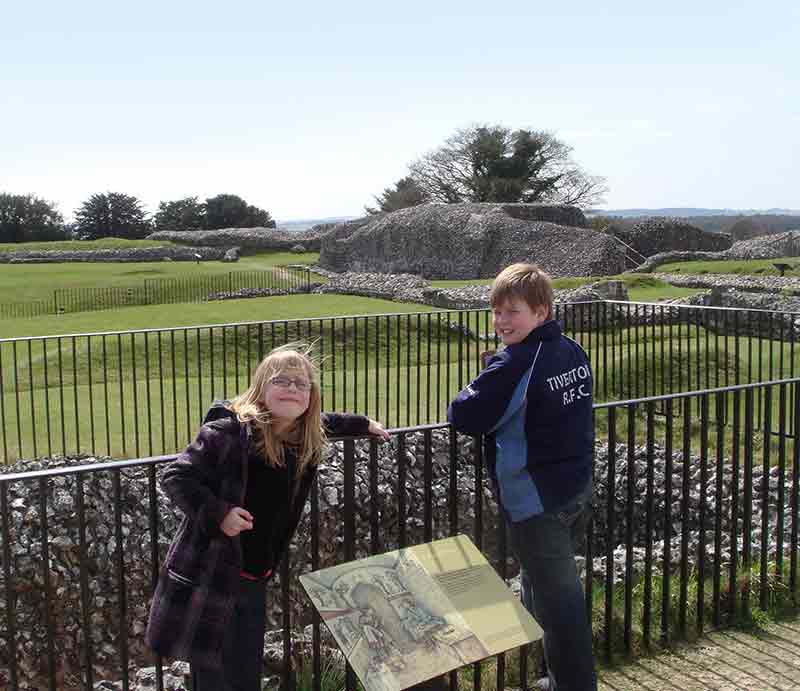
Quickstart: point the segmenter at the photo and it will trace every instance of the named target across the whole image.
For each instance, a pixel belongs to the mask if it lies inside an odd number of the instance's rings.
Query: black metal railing
[[[0,304],[0,318],[13,319],[113,309],[135,306],[200,302],[240,294],[247,298],[246,291],[258,291],[279,294],[309,292],[311,285],[309,269],[274,267],[268,270],[233,271],[222,274],[194,275],[146,279],[141,283],[129,286],[118,286],[54,289],[51,299]]]
[[[756,608],[767,610],[779,589],[797,603],[799,445],[788,424],[800,418],[799,378],[596,405],[595,511],[584,553],[586,598],[591,610],[599,654],[606,660],[736,622]],[[3,627],[0,667],[8,670],[8,687],[17,690],[23,681],[43,689],[91,688],[101,675],[130,684],[129,667],[154,664],[144,645],[142,627],[155,579],[177,519],[156,485],[160,468],[171,456],[0,475]],[[299,665],[311,666],[314,690],[322,689],[321,660],[325,654],[324,629],[296,585],[296,573],[458,533],[467,533],[505,579],[513,573],[505,532],[483,471],[484,446],[479,439],[458,435],[446,424],[393,430],[389,445],[367,440],[340,440],[310,498],[310,508],[281,571],[274,600],[281,603],[281,615],[271,614],[270,625],[282,631],[284,689],[293,690]],[[476,665],[473,688],[480,689],[481,670],[491,664],[499,688],[505,688],[508,674],[518,675],[523,690],[531,673],[526,649]],[[763,425],[755,425],[758,401],[765,411]],[[344,675],[347,690],[356,688],[352,674]],[[156,687],[163,688],[160,660]],[[669,414],[683,401],[681,416]],[[311,641],[301,633],[311,623]],[[669,413],[659,419],[659,406]]]
[[[93,453],[121,458],[173,453],[186,444],[212,398],[229,398],[245,388],[258,361],[274,346],[294,340],[314,341],[321,359],[323,403],[328,409],[346,409],[374,416],[395,427],[441,422],[453,395],[479,373],[481,352],[498,347],[488,310],[464,310],[257,322],[118,332],[0,339],[0,452],[5,462],[39,455]],[[568,333],[586,348],[594,368],[596,401],[618,400],[792,377],[798,372],[796,341],[800,314],[608,301],[556,305],[556,315]],[[760,424],[763,408],[759,403],[755,417]]]

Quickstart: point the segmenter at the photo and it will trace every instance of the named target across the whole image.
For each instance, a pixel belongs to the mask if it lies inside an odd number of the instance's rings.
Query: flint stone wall
[[[579,226],[557,225],[551,219],[587,224],[581,212],[571,207],[548,207],[533,205],[467,204],[427,204],[340,224],[322,238],[320,266],[335,271],[409,273],[428,278],[492,278],[507,265],[520,261],[536,262],[554,276],[603,275],[618,273],[625,268],[624,252],[612,237]]]
[[[731,235],[720,233],[710,233],[678,219],[656,217],[646,219],[629,228],[622,226],[613,226],[614,234],[638,252],[647,257],[660,253],[670,251],[721,251],[729,249],[733,242]]]
[[[202,261],[223,260],[225,253],[225,248],[202,246],[190,248],[171,246],[157,247],[129,248],[121,249],[72,250],[29,250],[0,253],[0,263],[9,263],[13,264],[24,263],[103,262],[149,262],[169,260],[174,261],[197,261],[197,253]]]
[[[800,257],[800,230],[793,230],[778,234],[761,236],[736,242],[727,250],[718,252],[702,251],[678,251],[662,252],[649,257],[648,260],[631,271],[636,272],[651,272],[657,267],[667,263],[690,261],[701,261],[767,259],[783,257]]]
[[[329,282],[314,289],[314,292],[325,293],[351,294],[396,301],[426,304],[449,310],[474,309],[489,309],[489,285],[476,285],[445,289],[432,287],[426,279],[409,274],[358,273],[354,272],[338,273],[315,267],[314,272],[329,278]],[[568,324],[573,328],[592,328],[619,323],[623,317],[620,305],[608,305],[605,310],[593,309],[587,306],[562,307],[557,315],[562,325]],[[601,281],[574,289],[554,291],[555,303],[585,303],[603,300],[612,296],[616,299],[627,299],[627,290],[617,281]],[[475,333],[467,327],[451,323],[448,328],[462,330],[466,335],[483,341],[494,340],[494,333]]]
[[[10,542],[17,622],[17,661],[23,689],[46,687],[45,622],[41,559],[39,483],[11,484],[8,493]],[[84,485],[87,526],[87,565],[94,668],[98,681],[119,679],[116,551],[118,546],[114,526],[114,489],[109,472],[87,473]],[[76,689],[84,634],[80,609],[79,550],[73,477],[48,481],[46,498],[49,526],[51,610],[57,636],[58,689]],[[701,495],[706,496],[707,565],[713,564],[714,544],[709,532],[721,507],[723,561],[731,556],[729,517],[733,482],[727,458],[717,504],[717,478],[712,468],[703,487],[698,457],[692,456],[686,466],[680,453],[673,453],[672,494],[666,496],[666,453],[657,443],[654,448],[654,568],[658,571],[666,537],[674,569],[679,563],[682,472],[688,472],[687,520],[690,559],[697,559]],[[132,676],[152,663],[143,641],[151,591],[150,538],[147,513],[148,477],[145,469],[124,469],[121,485],[122,544],[129,623],[127,632]],[[356,559],[371,554],[369,527],[373,501],[377,501],[380,529],[376,552],[398,548],[397,473],[397,441],[378,445],[377,495],[370,495],[369,443],[357,440],[355,465]],[[609,498],[607,445],[596,445],[595,555],[613,551],[615,583],[622,579],[625,571],[625,514],[628,491],[627,447],[620,443],[615,450],[614,505],[617,519],[613,536],[607,533],[605,506]],[[487,484],[475,491],[474,440],[459,436],[455,470],[460,531],[473,536],[476,495],[483,501],[483,552],[498,567],[498,509]],[[343,469],[341,449],[336,445],[328,455],[319,475],[320,523],[320,565],[325,566],[343,561]],[[407,437],[406,525],[408,545],[424,542],[424,434],[416,433]],[[447,431],[433,431],[431,490],[434,539],[449,534],[450,439]],[[637,445],[633,451],[633,572],[643,573],[646,532],[647,447]],[[294,575],[311,570],[309,506],[291,549],[293,575],[290,598],[293,627],[301,633],[312,615]],[[774,467],[767,476],[769,525],[776,526],[778,487],[783,479],[784,515],[790,515],[791,475],[781,478]],[[158,543],[162,559],[180,516],[159,489],[157,507],[160,532]],[[756,467],[751,474],[754,491],[751,550],[755,561],[760,557],[762,468]],[[12,472],[104,460],[85,458],[19,462],[5,471]],[[281,649],[277,633],[271,633],[265,655],[265,676],[279,674]],[[269,586],[268,629],[281,627],[279,580]],[[8,638],[0,635],[0,679],[8,679]],[[605,577],[605,556],[598,556],[591,565],[596,578]],[[768,556],[774,559],[779,537],[773,528],[768,537]],[[785,522],[782,547],[789,546],[791,523]],[[667,523],[663,514],[667,501],[672,508],[672,523]],[[516,574],[516,567],[509,556],[509,574]],[[740,492],[744,484],[743,469],[737,481]],[[578,557],[578,565],[585,571],[585,559]],[[0,569],[0,590],[5,587]],[[98,688],[115,688],[107,682]]]
[[[305,231],[291,231],[269,228],[230,228],[214,230],[186,231],[160,231],[150,234],[146,239],[155,240],[165,240],[188,246],[208,246],[228,248],[235,246],[239,247],[242,254],[252,254],[264,251],[292,251],[300,242],[306,251],[320,251],[320,239],[327,230],[325,224]]]

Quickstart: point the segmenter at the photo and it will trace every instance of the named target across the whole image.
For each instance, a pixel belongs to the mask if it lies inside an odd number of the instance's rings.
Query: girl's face
[[[308,372],[303,368],[287,368],[276,373],[266,382],[262,395],[264,405],[278,422],[291,423],[304,414],[309,406],[312,382]]]

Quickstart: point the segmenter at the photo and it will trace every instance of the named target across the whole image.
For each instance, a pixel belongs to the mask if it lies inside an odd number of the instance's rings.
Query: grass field
[[[399,315],[327,318],[296,322],[254,323],[236,326],[172,328],[160,331],[26,340],[0,344],[0,430],[6,460],[52,450],[69,453],[98,450],[117,456],[172,452],[185,444],[213,397],[229,397],[243,389],[261,354],[277,344],[298,339],[314,341],[323,360],[323,389],[326,407],[371,414],[394,427],[444,421],[447,401],[479,372],[479,353],[493,344],[467,335],[458,324],[473,332],[490,333],[489,312],[449,313],[429,311]],[[745,337],[725,337],[686,325],[658,330],[641,327],[612,332],[572,334],[587,348],[594,368],[596,401],[616,400],[785,377],[800,371],[800,351],[791,344]],[[361,302],[361,313],[381,313],[386,304],[364,298],[349,298]],[[598,436],[608,434],[607,412],[599,412],[596,419]],[[700,434],[698,410],[693,410],[690,427],[695,442]],[[777,430],[778,393],[771,402]],[[618,420],[619,435],[626,423],[622,411]],[[765,404],[757,403],[757,428]],[[644,408],[637,411],[637,425],[643,424]],[[732,399],[730,395],[724,405],[732,416]],[[663,432],[664,419],[660,416],[654,423]],[[289,306],[299,295],[280,299]],[[319,314],[328,311],[326,304],[316,304]],[[683,404],[675,403],[675,415],[680,416]],[[298,310],[286,309],[287,316],[298,316]],[[675,422],[676,439],[683,418]]]
[[[659,266],[655,271],[666,273],[703,274],[707,273],[718,274],[780,275],[779,271],[773,264],[778,263],[788,264],[794,267],[800,267],[800,257],[783,257],[771,259],[703,261],[682,262],[670,263]],[[792,276],[797,274],[791,270],[787,275]]]
[[[178,327],[256,321],[316,318],[343,315],[420,312],[434,311],[433,307],[408,303],[401,303],[357,296],[330,294],[294,295],[182,304],[155,305],[31,318],[4,320],[0,324],[0,338],[84,333]]]
[[[53,264],[4,264],[0,276],[0,303],[15,303],[52,298],[54,289],[129,287],[143,286],[144,279],[173,278],[226,274],[233,271],[257,271],[295,263],[315,263],[318,259],[318,253],[267,253],[243,257],[235,264],[216,261],[200,262],[179,262],[83,263],[77,262]]]
[[[172,246],[176,244],[169,241],[137,240],[118,238],[105,238],[100,240],[86,241],[66,240],[62,241],[42,242],[0,243],[0,253],[28,251],[81,251],[105,249],[123,249],[168,246]]]

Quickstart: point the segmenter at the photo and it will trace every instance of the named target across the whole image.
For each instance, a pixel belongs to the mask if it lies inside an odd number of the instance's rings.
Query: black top
[[[248,574],[257,577],[263,577],[274,562],[274,557],[271,553],[271,547],[275,542],[274,537],[285,532],[289,521],[290,496],[292,492],[287,467],[268,467],[265,457],[251,448],[248,460],[248,478],[243,507],[253,516],[253,529],[240,532],[243,557],[242,570]],[[294,472],[293,454],[287,453],[287,463]]]
[[[258,453],[252,444],[249,449],[247,479],[243,506],[253,517],[253,529],[240,532],[242,552],[242,572],[261,579],[278,563],[295,528],[307,495],[304,487],[298,487],[296,473],[297,464],[295,448],[284,446],[285,467],[269,467],[264,456]],[[336,413],[322,413],[322,422],[327,434],[331,436],[362,435],[367,433],[369,420],[366,416]],[[311,478],[306,476],[306,482],[301,484],[308,484]]]

